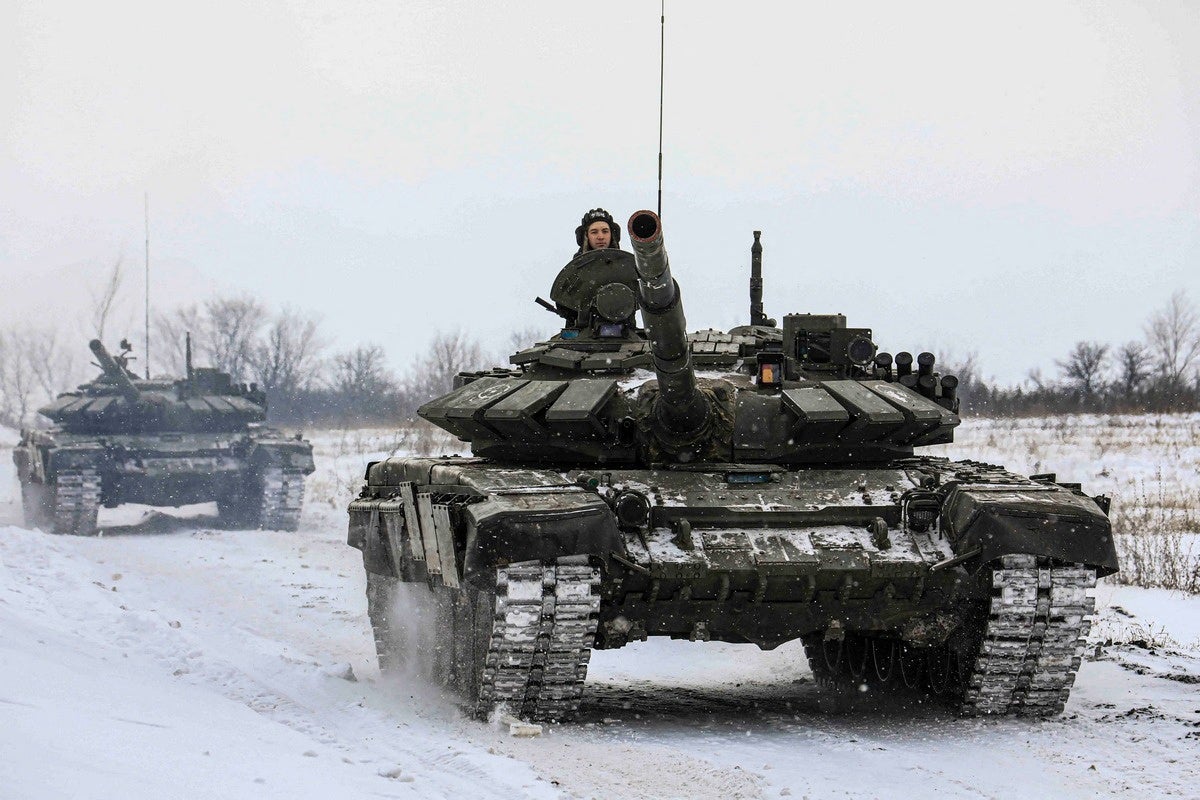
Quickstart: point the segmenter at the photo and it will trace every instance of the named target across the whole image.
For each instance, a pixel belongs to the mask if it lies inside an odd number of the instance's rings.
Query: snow
[[[318,798],[343,797],[602,798],[802,798],[1195,796],[1200,780],[1200,597],[1104,584],[1096,592],[1102,610],[1065,716],[1047,721],[964,719],[914,697],[862,697],[846,714],[824,714],[797,642],[764,653],[751,646],[652,640],[593,655],[581,719],[575,724],[545,725],[540,737],[512,737],[507,725],[471,721],[442,693],[408,677],[381,678],[374,662],[359,553],[345,545],[345,503],[367,460],[393,452],[396,439],[385,431],[316,436],[318,465],[300,533],[215,530],[204,506],[163,515],[132,507],[113,511],[100,538],[60,537],[23,529],[8,449],[0,453],[0,798]]]

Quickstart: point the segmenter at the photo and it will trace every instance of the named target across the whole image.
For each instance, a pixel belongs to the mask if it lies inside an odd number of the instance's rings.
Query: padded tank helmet
[[[586,233],[589,226],[596,222],[605,222],[609,226],[611,233],[611,248],[620,248],[621,227],[614,220],[610,213],[601,207],[590,210],[583,215],[581,223],[577,228],[575,233],[577,246],[581,248],[585,247]]]

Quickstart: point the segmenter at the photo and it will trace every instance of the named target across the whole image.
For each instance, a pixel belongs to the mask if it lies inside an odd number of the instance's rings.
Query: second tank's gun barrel
[[[650,342],[651,354],[660,392],[656,413],[672,434],[681,435],[697,433],[703,429],[709,417],[708,401],[697,385],[686,330],[686,322],[678,287],[672,276],[664,246],[660,219],[653,211],[643,210],[631,215],[628,225],[638,276],[638,299]]]
[[[94,339],[89,342],[89,347],[97,359],[106,376],[117,385],[123,397],[130,403],[136,403],[140,398],[140,393],[126,372],[107,350],[99,339]]]

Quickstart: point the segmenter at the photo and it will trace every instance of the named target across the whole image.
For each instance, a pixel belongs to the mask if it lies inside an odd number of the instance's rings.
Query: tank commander
[[[620,247],[620,226],[616,224],[611,214],[601,207],[590,210],[583,215],[580,226],[576,228],[576,240],[579,248],[575,255],[594,250]]]

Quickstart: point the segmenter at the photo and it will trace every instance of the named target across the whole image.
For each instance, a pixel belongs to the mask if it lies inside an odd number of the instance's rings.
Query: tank
[[[38,412],[54,424],[48,429],[24,430],[13,454],[21,486],[26,525],[62,534],[96,535],[98,508],[133,503],[170,507],[215,500],[225,526],[296,531],[304,495],[304,477],[314,470],[311,445],[298,434],[291,438],[264,426],[268,401],[258,387],[233,384],[228,373],[211,368],[192,368],[189,337],[186,378],[179,380],[142,380],[129,370],[129,344],[122,341],[122,353],[114,357],[98,339],[89,344],[102,374],[74,391],[65,393]]]
[[[370,464],[361,493],[349,506],[349,543],[363,552],[370,617],[382,669],[426,662],[438,679],[460,692],[469,711],[483,718],[498,708],[533,720],[568,720],[580,707],[590,653],[654,637],[745,643],[768,649],[800,639],[825,703],[837,707],[865,690],[932,694],[965,715],[1050,716],[1062,712],[1082,656],[1094,602],[1087,590],[1117,568],[1106,499],[1048,474],[1023,477],[996,465],[916,454],[920,447],[951,442],[960,418],[956,379],[938,372],[933,355],[879,352],[870,328],[852,327],[838,314],[787,314],[779,325],[763,314],[760,234],[751,247],[750,323],[730,330],[687,332],[680,287],[673,277],[658,216],[642,210],[627,223],[634,253],[610,249],[581,253],[557,274],[547,306],[564,318],[561,333],[511,356],[511,368],[461,375],[458,388],[423,405],[418,414],[470,444],[471,456],[390,459]]]

